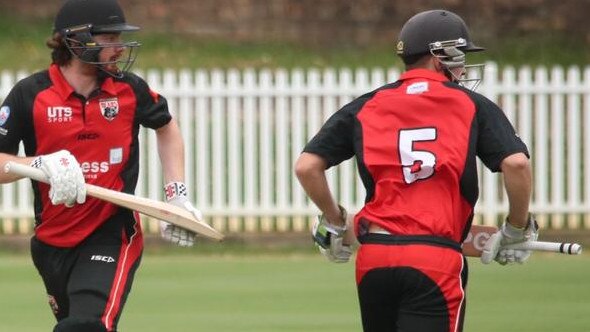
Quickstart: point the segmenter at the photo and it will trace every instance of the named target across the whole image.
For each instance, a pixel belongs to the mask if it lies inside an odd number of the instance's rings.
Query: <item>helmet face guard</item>
[[[70,53],[81,61],[85,63],[97,66],[98,69],[111,76],[119,78],[131,69],[137,57],[139,49],[141,45],[139,42],[135,41],[116,43],[98,43],[94,40],[92,32],[94,27],[90,24],[77,27],[65,29],[62,32],[64,42]],[[102,50],[108,48],[119,48],[123,49],[123,55],[114,60],[102,61],[99,60],[99,55]],[[116,31],[112,30],[101,33],[121,33]]]
[[[467,41],[463,38],[459,38],[455,40],[437,41],[429,44],[430,53],[439,60],[448,78],[453,81],[463,86],[475,91],[481,82],[484,64],[466,65],[465,54],[463,50],[467,45]]]

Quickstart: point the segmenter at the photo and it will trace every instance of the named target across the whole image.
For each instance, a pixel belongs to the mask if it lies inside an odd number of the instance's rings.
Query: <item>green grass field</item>
[[[340,265],[328,263],[321,256],[307,252],[293,253],[201,255],[192,253],[188,254],[146,253],[132,292],[119,326],[121,331],[167,331],[172,332],[195,331],[297,331],[340,332],[361,330],[354,281],[354,267],[353,263]],[[590,254],[572,257],[536,253],[526,265],[502,267],[498,265],[485,266],[470,258],[470,277],[466,331],[488,332],[509,331],[530,332],[557,331],[590,331]],[[0,254],[0,331],[38,332],[50,330],[53,323],[40,280],[26,254]]]

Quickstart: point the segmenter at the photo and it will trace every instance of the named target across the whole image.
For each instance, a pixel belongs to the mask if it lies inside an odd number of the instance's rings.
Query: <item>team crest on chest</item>
[[[106,120],[111,121],[118,115],[119,111],[119,107],[118,98],[111,98],[107,99],[100,99],[99,102],[101,113]]]

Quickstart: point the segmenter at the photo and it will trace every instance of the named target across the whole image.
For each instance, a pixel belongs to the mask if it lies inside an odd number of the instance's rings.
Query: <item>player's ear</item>
[[[429,60],[431,63],[432,68],[433,68],[438,72],[444,72],[444,68],[439,58],[435,56],[431,56]]]

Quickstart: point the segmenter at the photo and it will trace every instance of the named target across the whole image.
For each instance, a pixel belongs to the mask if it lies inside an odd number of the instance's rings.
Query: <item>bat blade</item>
[[[196,219],[189,211],[171,204],[155,200],[116,191],[86,183],[87,195],[136,211],[154,218],[162,220],[202,235],[219,241],[223,239],[223,235],[212,227],[207,224]],[[7,162],[4,167],[5,172],[27,177],[34,180],[47,183],[44,172],[33,167],[13,162]]]
[[[171,223],[175,225],[216,240],[223,240],[223,235],[207,224],[197,220],[191,212],[180,207],[167,203],[112,190],[89,184],[87,184],[87,195],[130,209],[155,218],[161,220]]]

